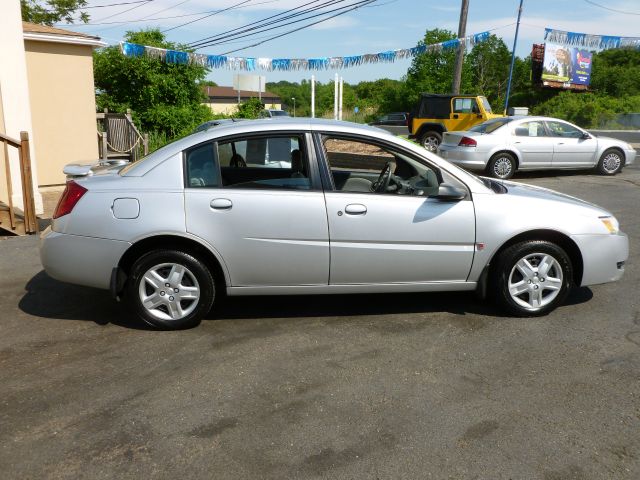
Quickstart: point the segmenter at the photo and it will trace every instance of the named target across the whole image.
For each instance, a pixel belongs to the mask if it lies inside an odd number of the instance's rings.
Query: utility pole
[[[506,115],[508,112],[508,107],[514,66],[515,58],[515,52],[517,44],[520,22],[523,6],[523,0],[520,0],[520,3],[518,12],[516,28],[513,46],[511,63],[510,68],[507,89],[505,99],[505,103],[504,114]]]
[[[463,62],[466,45],[461,43],[457,51],[454,69],[454,74],[452,86],[452,94],[460,94],[461,75],[462,73]],[[470,0],[462,0],[459,24],[458,33],[458,38],[463,39],[466,35],[466,29],[469,1]]]

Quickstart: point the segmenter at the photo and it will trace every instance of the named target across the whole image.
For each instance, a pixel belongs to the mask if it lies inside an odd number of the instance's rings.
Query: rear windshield
[[[288,116],[287,112],[280,110],[272,110],[271,113],[272,116]]]
[[[506,117],[504,118],[497,118],[488,120],[469,129],[471,131],[482,133],[491,133],[510,122],[514,119]]]

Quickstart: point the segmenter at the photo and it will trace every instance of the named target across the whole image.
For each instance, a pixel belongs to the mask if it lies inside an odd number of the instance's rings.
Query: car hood
[[[506,195],[516,198],[529,199],[535,199],[548,202],[559,202],[571,207],[582,207],[596,213],[600,216],[612,215],[600,206],[587,202],[578,198],[545,188],[516,182],[504,181],[500,182],[507,190]]]

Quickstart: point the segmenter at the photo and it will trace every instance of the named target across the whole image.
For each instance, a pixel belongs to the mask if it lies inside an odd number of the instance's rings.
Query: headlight
[[[615,217],[611,216],[602,216],[604,217],[599,217],[599,218],[603,224],[610,234],[617,234],[619,231],[619,223]]]

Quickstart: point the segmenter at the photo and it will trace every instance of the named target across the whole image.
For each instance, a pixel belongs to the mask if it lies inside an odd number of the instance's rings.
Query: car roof
[[[173,142],[152,153],[126,170],[126,176],[139,176],[143,175],[168,158],[199,143],[230,135],[260,133],[274,131],[300,130],[305,131],[327,130],[338,133],[349,133],[360,134],[367,133],[374,136],[395,139],[394,135],[382,129],[372,126],[343,121],[302,117],[283,117],[268,118],[224,123],[212,128],[193,133],[183,138]]]

